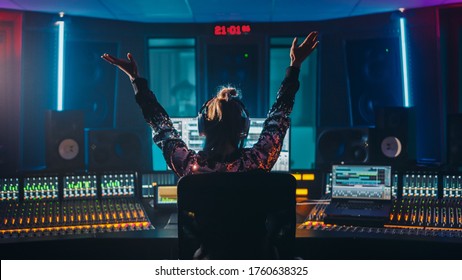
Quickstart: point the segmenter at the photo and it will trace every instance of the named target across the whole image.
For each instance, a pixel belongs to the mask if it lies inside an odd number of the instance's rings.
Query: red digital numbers
[[[214,28],[214,35],[216,36],[235,35],[245,35],[249,33],[250,33],[251,29],[250,25],[228,25],[230,26],[222,25],[216,25]]]

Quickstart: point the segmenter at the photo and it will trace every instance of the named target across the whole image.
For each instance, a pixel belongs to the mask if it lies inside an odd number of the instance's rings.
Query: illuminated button
[[[309,173],[307,174],[302,174],[302,180],[306,181],[305,180],[311,181],[315,180],[315,174]]]
[[[302,178],[302,174],[290,174],[298,181],[300,181]]]

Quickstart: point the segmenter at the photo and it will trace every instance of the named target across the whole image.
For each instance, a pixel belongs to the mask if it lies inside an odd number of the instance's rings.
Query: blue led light
[[[59,21],[55,24],[57,24],[59,29],[58,44],[58,66],[57,87],[57,110],[62,112],[63,108],[63,86],[64,64],[64,21]]]
[[[401,17],[400,20],[400,33],[401,37],[400,38],[401,48],[402,70],[403,79],[404,101],[404,107],[409,107],[410,105],[409,91],[408,76],[407,55],[406,37],[405,28],[405,18]]]

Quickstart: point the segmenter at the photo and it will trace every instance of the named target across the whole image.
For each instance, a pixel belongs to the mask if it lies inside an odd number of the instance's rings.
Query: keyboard
[[[335,207],[339,209],[364,209],[366,210],[379,209],[383,208],[383,205],[381,204],[370,203],[364,202],[338,202]]]

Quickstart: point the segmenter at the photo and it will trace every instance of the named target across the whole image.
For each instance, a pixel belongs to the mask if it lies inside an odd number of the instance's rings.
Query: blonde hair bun
[[[207,114],[207,120],[211,121],[216,120],[221,121],[223,117],[223,107],[222,103],[230,101],[231,99],[238,98],[239,96],[239,90],[233,87],[228,86],[225,86],[221,87],[216,96],[216,97],[209,101],[207,104],[208,109]]]
[[[217,98],[218,100],[222,100],[229,101],[230,98],[235,98],[239,96],[238,91],[236,88],[230,87],[222,87],[218,93],[217,94]]]

